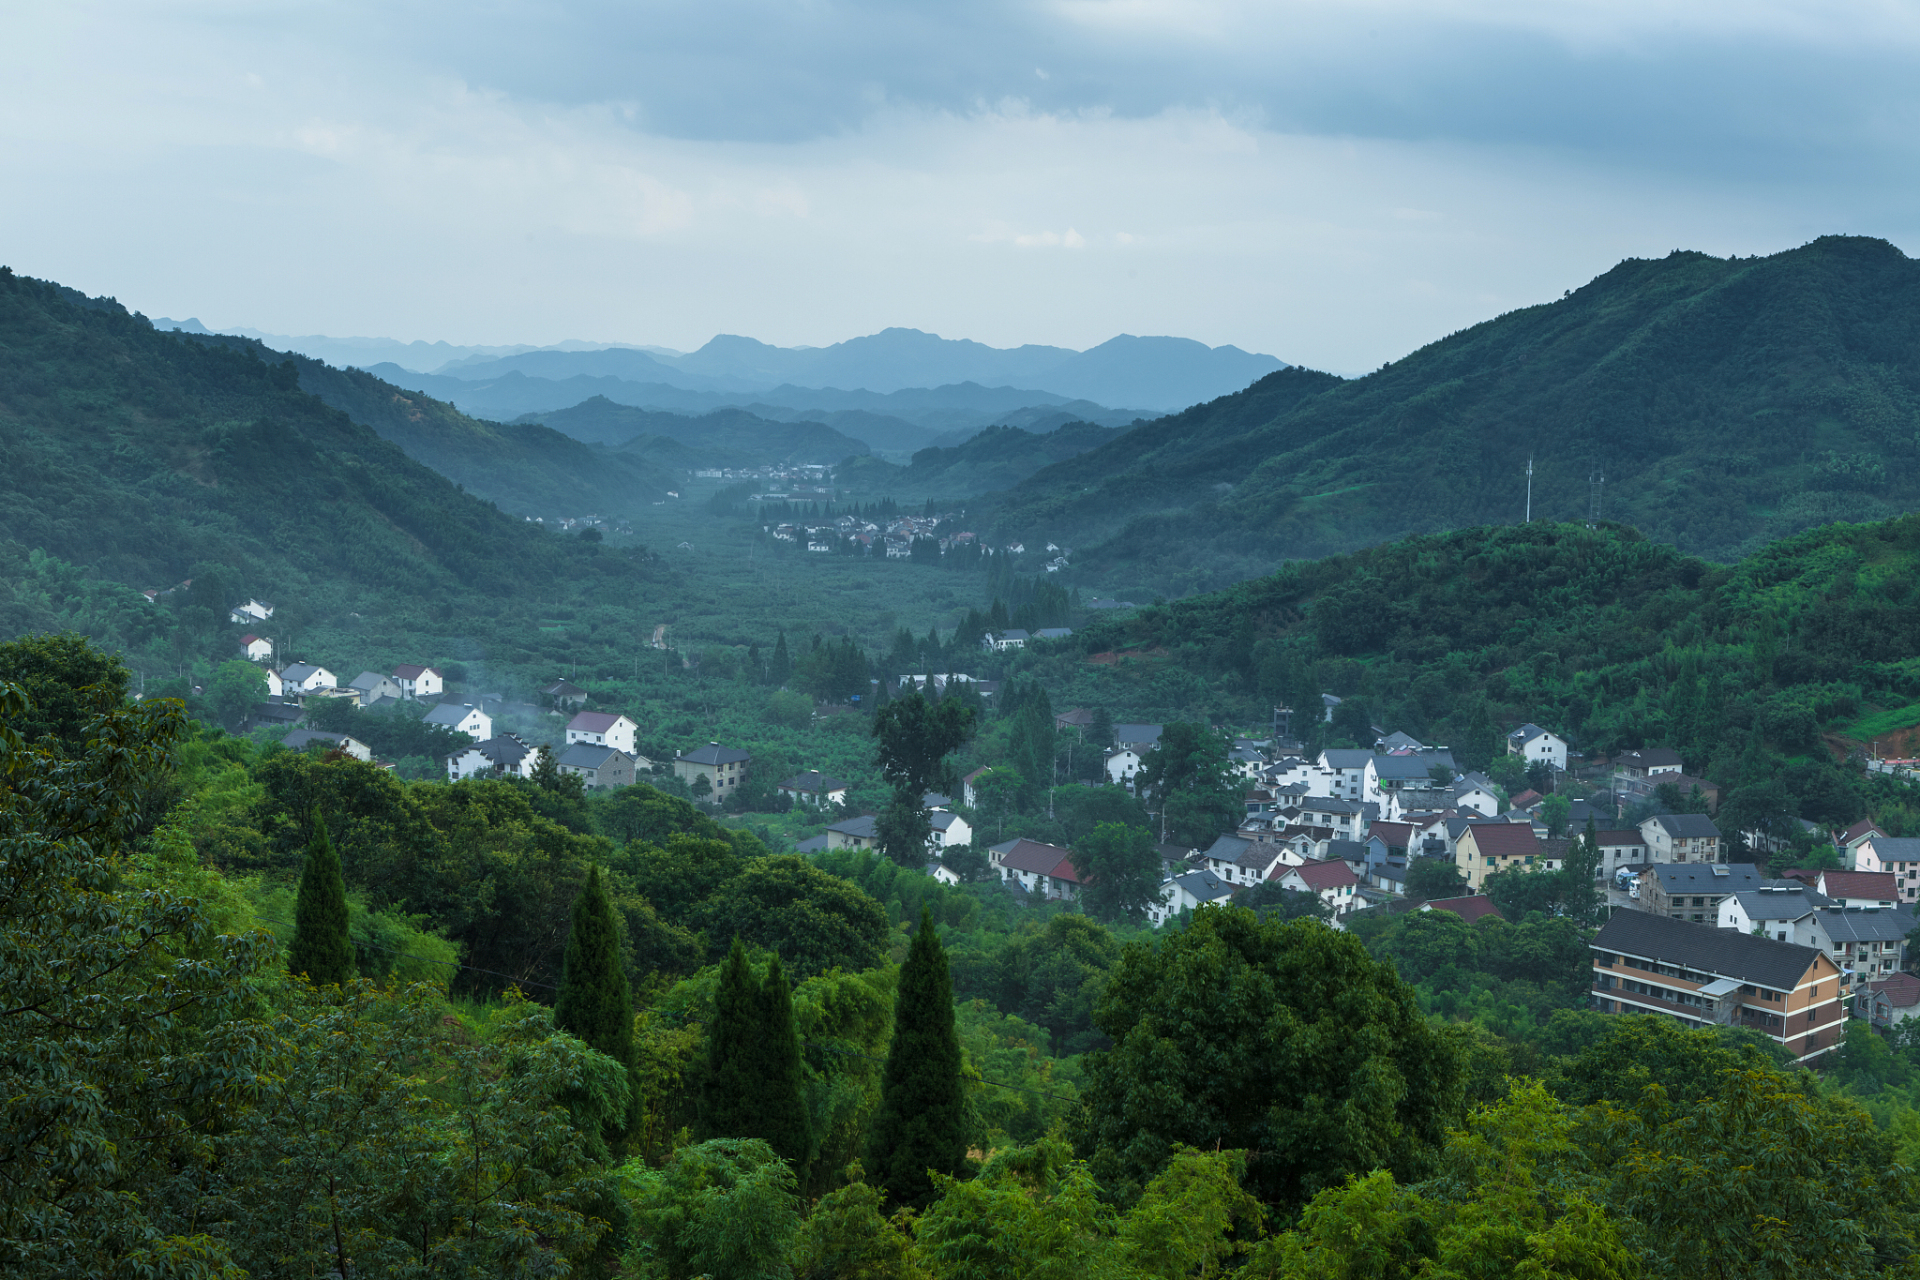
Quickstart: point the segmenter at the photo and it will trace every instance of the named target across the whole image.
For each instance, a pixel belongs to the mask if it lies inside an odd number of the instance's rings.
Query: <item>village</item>
[[[1920,839],[1893,838],[1865,819],[1844,831],[1807,831],[1830,849],[1829,864],[1763,876],[1760,862],[1730,861],[1734,844],[1713,820],[1720,789],[1686,772],[1679,753],[1658,747],[1583,761],[1563,735],[1528,722],[1505,734],[1505,753],[1485,772],[1460,769],[1451,750],[1376,726],[1373,746],[1301,752],[1292,708],[1276,708],[1266,737],[1234,737],[1224,745],[1233,787],[1245,793],[1238,824],[1198,846],[1158,843],[1160,879],[1145,903],[1145,922],[1158,928],[1201,906],[1231,902],[1265,885],[1308,897],[1335,929],[1369,914],[1449,911],[1468,923],[1503,914],[1488,891],[1492,876],[1587,868],[1602,924],[1594,938],[1592,1008],[1605,1013],[1662,1012],[1690,1026],[1730,1025],[1759,1029],[1804,1061],[1835,1049],[1850,1015],[1885,1029],[1920,1012],[1920,980],[1905,970],[1920,885]],[[640,752],[641,724],[622,711],[591,708],[587,690],[557,679],[520,711],[565,721],[552,748],[500,731],[486,705],[448,699],[441,671],[413,663],[340,681],[331,670],[302,661],[275,668],[270,643],[248,632],[241,652],[264,668],[270,693],[251,723],[285,729],[284,747],[333,751],[378,765],[373,750],[349,733],[302,726],[308,707],[335,699],[368,711],[410,702],[425,704],[424,722],[471,740],[444,758],[445,778],[532,777],[545,765],[595,791],[675,778],[693,800],[716,810],[752,776],[752,751],[717,741],[695,742],[659,761]],[[1014,832],[988,845],[980,821],[982,767],[965,776],[953,795],[922,796],[930,833],[921,870],[951,884],[981,867],[1007,891],[1035,903],[1075,904],[1087,885],[1071,849]],[[819,834],[797,842],[797,853],[881,848],[875,814],[847,811],[850,782],[811,770],[780,779],[773,790],[826,824]],[[1112,723],[1097,783],[1137,795],[1166,727],[1157,723]],[[947,696],[962,686],[989,706],[1001,685],[960,673],[899,676],[888,693]],[[1067,628],[988,632],[981,649],[999,653],[1071,634]],[[1094,715],[1082,707],[1055,716],[1056,731],[1084,736]],[[1740,832],[1739,846],[1772,855],[1786,846],[1765,832]],[[232,611],[234,622],[266,623],[273,607],[252,599]],[[1341,699],[1327,694],[1317,713],[1330,721]]]

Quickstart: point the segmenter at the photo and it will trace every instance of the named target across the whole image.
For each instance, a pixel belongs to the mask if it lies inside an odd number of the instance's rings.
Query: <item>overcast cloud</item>
[[[86,3],[9,7],[0,17],[9,68],[0,95],[0,261],[159,313],[272,331],[510,343],[585,338],[694,347],[717,331],[816,345],[897,324],[1004,345],[1038,341],[1083,347],[1121,332],[1179,334],[1354,372],[1501,311],[1556,297],[1628,255],[1770,253],[1831,231],[1876,235],[1920,252],[1920,5],[1908,3],[1166,3],[1153,0],[939,3],[580,3]]]

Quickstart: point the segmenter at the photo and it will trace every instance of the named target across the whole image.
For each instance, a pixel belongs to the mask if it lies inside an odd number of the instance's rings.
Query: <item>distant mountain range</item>
[[[902,327],[819,348],[783,348],[735,335],[720,335],[692,353],[629,345],[568,342],[552,347],[457,347],[449,344],[232,332],[334,364],[364,368],[397,385],[467,406],[470,413],[500,419],[566,408],[597,395],[636,407],[682,412],[762,405],[830,413],[855,410],[897,417],[937,433],[979,429],[1016,410],[1073,406],[1061,421],[1089,420],[1115,426],[1220,397],[1287,366],[1277,358],[1180,338],[1121,335],[1087,351],[1034,344],[1006,350]],[[162,319],[155,327],[209,334],[197,320]],[[929,443],[923,438],[873,446],[908,451]],[[932,395],[932,400],[889,401],[909,391]]]
[[[1170,596],[1269,571],[1276,561],[1358,548],[1411,533],[1525,519],[1531,457],[1531,513],[1536,520],[1620,520],[1689,553],[1732,561],[1763,543],[1825,522],[1877,520],[1920,506],[1920,265],[1883,240],[1828,236],[1769,258],[1722,259],[1693,252],[1625,262],[1558,301],[1515,311],[1449,336],[1358,380],[1287,368],[1238,393],[1144,425],[1111,442],[1042,469],[996,499],[999,534],[1075,545],[1075,571],[1148,584]]]

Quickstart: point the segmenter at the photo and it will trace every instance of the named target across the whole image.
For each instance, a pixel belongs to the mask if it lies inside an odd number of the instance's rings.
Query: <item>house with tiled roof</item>
[[[1488,874],[1520,867],[1544,866],[1542,845],[1530,824],[1496,821],[1469,821],[1455,844],[1455,866],[1475,894],[1480,891]]]
[[[1831,839],[1837,848],[1844,855],[1856,849],[1863,843],[1869,840],[1886,837],[1887,833],[1880,829],[1872,818],[1863,818],[1843,831],[1832,834]],[[1856,865],[1855,869],[1865,869],[1872,870],[1881,868],[1861,868]]]
[[[534,748],[514,734],[502,734],[462,749],[447,758],[449,782],[475,776],[507,776],[530,777],[538,763],[544,748]]]
[[[1881,872],[1893,875],[1900,902],[1912,904],[1920,900],[1920,838],[1897,838],[1885,836],[1870,826],[1853,847],[1853,870],[1861,872]]]
[[[292,730],[282,741],[282,745],[293,751],[304,751],[310,746],[318,744],[337,751],[362,762],[372,762],[373,756],[371,748],[348,735],[337,733],[303,728]]]
[[[636,756],[637,724],[623,714],[591,711],[580,711],[571,718],[566,727],[565,740],[569,745],[580,744],[610,746],[630,756]]]
[[[265,661],[271,659],[273,648],[271,640],[248,632],[239,638],[239,653],[244,659],[252,661]]]
[[[1589,944],[1593,959],[1592,1006],[1601,1013],[1665,1014],[1690,1027],[1736,1026],[1759,1031],[1785,1047],[1795,1059],[1803,1063],[1842,1045],[1847,1012],[1839,966],[1822,950],[1640,911],[1619,911],[1605,923]]]
[[[1857,1013],[1875,1027],[1886,1030],[1920,1013],[1920,979],[1909,973],[1895,973],[1885,978],[1868,982],[1854,995]]]
[[[1526,763],[1545,762],[1557,770],[1566,770],[1568,745],[1564,738],[1529,722],[1518,727],[1506,736],[1508,754],[1520,756]]]
[[[1622,751],[1613,757],[1612,766],[1615,773],[1627,778],[1643,778],[1684,773],[1684,762],[1678,752],[1670,748],[1657,747],[1637,750]]]
[[[589,696],[585,690],[562,678],[542,689],[540,695],[556,708],[569,707],[576,709],[583,707]]]
[[[1335,919],[1365,904],[1357,895],[1359,878],[1345,860],[1331,860],[1322,862],[1307,862],[1296,865],[1278,865],[1270,872],[1269,878],[1285,888],[1317,895],[1333,913]]]
[[[1644,866],[1650,861],[1650,853],[1644,837],[1637,829],[1624,830],[1596,830],[1595,835],[1599,853],[1595,867],[1595,877],[1616,878],[1620,872]]]
[[[1470,926],[1488,915],[1497,919],[1505,919],[1487,895],[1472,895],[1445,899],[1431,900],[1421,905],[1419,910],[1449,911],[1459,916]]]
[[[798,801],[818,806],[823,806],[843,803],[849,786],[848,782],[826,775],[818,770],[811,770],[791,777],[781,782],[777,789]]]
[[[1072,863],[1069,850],[1023,837],[989,847],[989,865],[1006,881],[1017,882],[1023,888],[1049,899],[1070,900],[1077,896],[1081,883],[1079,873]]]
[[[752,756],[745,750],[725,747],[715,741],[704,746],[677,755],[673,763],[674,774],[692,786],[702,777],[707,780],[711,795],[716,802],[735,791],[745,780]]]
[[[1887,977],[1904,967],[1907,935],[1915,928],[1914,913],[1907,908],[1849,907],[1834,906],[1820,910],[1816,914],[1822,944],[1847,976],[1851,987]]]
[[[338,687],[336,677],[329,670],[314,664],[301,662],[288,665],[281,673],[281,678],[289,694],[305,694]]]
[[[960,815],[944,809],[934,809],[926,813],[930,826],[929,850],[936,854],[947,848],[971,844],[973,832],[969,823]]]
[[[579,776],[588,789],[603,789],[632,785],[636,780],[636,763],[633,757],[610,745],[590,742],[575,742],[565,748],[555,762],[561,772]]]
[[[400,687],[405,698],[424,701],[442,696],[444,692],[444,677],[437,669],[419,664],[400,664],[393,669],[391,677]]]
[[[360,705],[364,708],[402,700],[404,696],[400,687],[391,677],[369,670],[362,672],[344,687],[358,692]]]
[[[477,742],[492,737],[492,718],[479,708],[471,705],[454,703],[441,703],[431,708],[423,718],[423,723],[467,734]]]
[[[1814,886],[1838,905],[1887,909],[1900,904],[1901,898],[1894,874],[1889,872],[1849,871],[1826,869],[1819,872]]]
[[[1252,840],[1239,835],[1220,835],[1201,855],[1202,865],[1225,881],[1236,886],[1254,885],[1263,882],[1276,865],[1303,860],[1284,845],[1275,842]]]
[[[1148,909],[1149,922],[1156,927],[1182,912],[1196,909],[1200,906],[1228,901],[1236,888],[1208,870],[1196,869],[1171,877],[1162,884],[1159,897]]]
[[[850,848],[871,850],[879,848],[874,815],[862,815],[828,826],[825,833],[826,849]]]
[[[1825,949],[1826,944],[1816,913],[1822,907],[1831,905],[1831,901],[1812,887],[1796,880],[1766,880],[1753,889],[1733,891],[1720,901],[1716,922],[1719,927]]]
[[[1714,862],[1722,858],[1721,832],[1711,818],[1703,814],[1663,814],[1649,817],[1639,825],[1647,844],[1650,861],[1655,863]]]
[[[1755,864],[1691,863],[1653,863],[1638,876],[1641,911],[1669,916],[1676,919],[1717,924],[1721,905],[1729,894],[1760,889],[1762,879]]]

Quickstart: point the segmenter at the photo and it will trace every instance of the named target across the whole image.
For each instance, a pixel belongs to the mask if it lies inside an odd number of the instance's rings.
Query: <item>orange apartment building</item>
[[[1847,1014],[1839,967],[1821,949],[1631,910],[1616,912],[1593,938],[1593,1006],[1603,1013],[1665,1014],[1691,1027],[1730,1025],[1758,1030],[1786,1047],[1801,1063],[1841,1046]]]

